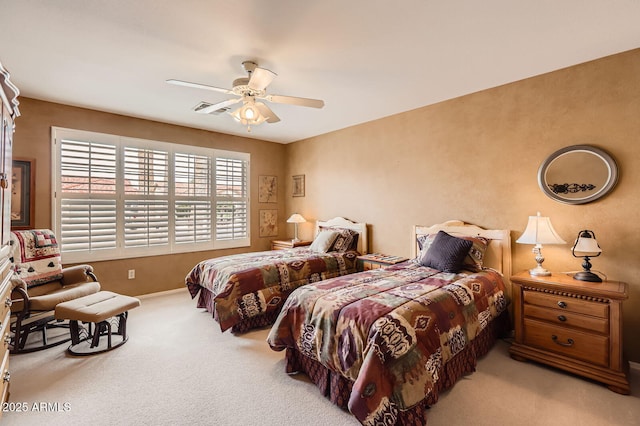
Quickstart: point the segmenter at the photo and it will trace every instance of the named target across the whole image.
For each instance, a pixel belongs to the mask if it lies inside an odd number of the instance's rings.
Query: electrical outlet
[[[128,279],[135,279],[135,269],[131,269],[129,270],[128,271]]]

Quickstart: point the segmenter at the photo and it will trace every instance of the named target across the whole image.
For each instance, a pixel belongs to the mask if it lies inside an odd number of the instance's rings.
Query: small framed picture
[[[305,175],[294,175],[293,177],[292,196],[295,197],[304,197],[305,195]]]
[[[259,176],[259,203],[277,203],[277,176]]]
[[[267,209],[259,211],[259,237],[270,237],[278,235],[278,217],[276,209]]]
[[[35,160],[21,159],[14,159],[12,167],[11,188],[11,229],[31,229],[34,225],[34,213],[35,177],[34,179],[35,169],[34,164]]]

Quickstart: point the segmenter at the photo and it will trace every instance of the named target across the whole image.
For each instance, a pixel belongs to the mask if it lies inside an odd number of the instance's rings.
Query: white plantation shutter
[[[124,192],[125,196],[124,207],[124,248],[139,247],[169,246],[169,155],[167,151],[125,146],[124,151]]]
[[[63,251],[89,251],[115,249],[116,245],[116,223],[117,219],[116,206],[116,146],[112,144],[64,139],[60,143],[60,165],[59,176],[61,197],[60,206],[60,224],[57,234]]]
[[[68,252],[79,251],[89,251],[111,249],[116,249],[116,200],[100,199],[74,199],[66,198],[61,201],[62,228],[57,233],[58,238],[62,243],[63,250]]]
[[[71,140],[61,140],[60,176],[62,191],[69,193],[116,194],[116,146],[112,144]]]
[[[126,200],[124,208],[124,241],[125,247],[145,247],[169,245],[169,224],[168,201],[164,200]]]
[[[165,151],[131,147],[124,147],[124,190],[125,194],[130,194],[156,196],[167,196],[169,193],[168,182],[169,184],[169,153]]]
[[[248,238],[248,183],[247,174],[248,162],[240,159],[230,158],[216,158],[216,172],[215,176],[216,190],[216,240],[222,241]]]
[[[249,246],[249,154],[128,138],[91,132],[52,128],[54,156],[54,231],[60,239],[64,263],[69,263],[232,247]]]
[[[176,225],[175,240],[178,244],[183,243],[206,242],[211,241],[212,237],[211,201],[176,201],[175,221]]]
[[[211,193],[211,181],[212,177],[211,166],[211,160],[208,156],[185,153],[175,153],[175,160],[175,240],[177,244],[188,243],[196,243],[208,242],[212,240]]]
[[[175,190],[176,196],[194,196],[211,197],[211,161],[208,156],[183,153],[175,153]]]
[[[216,204],[216,236],[217,240],[231,240],[245,238],[247,237],[247,205],[246,201],[218,201]]]

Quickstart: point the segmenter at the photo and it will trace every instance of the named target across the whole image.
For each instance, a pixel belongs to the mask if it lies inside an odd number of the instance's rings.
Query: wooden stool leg
[[[95,328],[93,336],[93,339],[90,347],[93,348],[98,346],[99,344],[99,340],[102,333],[103,328],[104,328],[105,324],[104,322],[100,322],[95,324]]]
[[[72,345],[76,345],[80,342],[79,329],[79,325],[77,321],[78,320],[72,320],[69,322],[70,330],[70,335],[72,343]]]
[[[123,340],[126,340],[126,323],[128,315],[128,311],[125,311],[125,312],[119,315],[118,334],[122,336]]]
[[[108,322],[106,322],[105,321],[108,332],[108,346],[106,347],[111,348],[112,346],[112,335],[111,324]]]

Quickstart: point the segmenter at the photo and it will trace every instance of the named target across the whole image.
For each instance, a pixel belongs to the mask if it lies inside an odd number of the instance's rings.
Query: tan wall
[[[258,178],[261,174],[278,176],[278,183],[283,182],[286,159],[284,145],[205,131],[52,103],[21,97],[19,107],[22,115],[17,119],[13,157],[35,159],[36,169],[35,228],[48,228],[52,226],[51,211],[51,127],[56,126],[147,139],[251,153],[250,188],[255,189],[251,193],[251,247],[242,249],[207,251],[152,257],[145,257],[92,263],[104,289],[126,294],[137,295],[183,287],[185,276],[197,262],[203,259],[250,250],[265,250],[270,248],[271,238],[258,238],[259,209],[278,209],[280,235],[284,237],[288,232],[284,207],[284,193],[278,193],[278,204],[258,204]],[[128,269],[136,269],[136,279],[127,280]]]
[[[555,228],[566,241],[573,242],[580,229],[594,230],[604,253],[592,261],[595,269],[605,272],[610,279],[629,282],[629,300],[623,305],[625,349],[631,360],[640,362],[640,263],[638,256],[640,245],[640,121],[640,49],[617,55],[444,102],[288,145],[288,176],[306,174],[306,197],[287,199],[286,212],[297,211],[308,219],[327,218],[339,215],[371,224],[370,251],[410,256],[412,224],[435,224],[450,219],[459,219],[488,228],[510,229],[514,241],[525,228],[528,216],[539,212],[550,217]],[[574,144],[588,144],[605,149],[617,160],[620,170],[619,183],[610,195],[593,203],[575,206],[558,203],[544,195],[537,185],[537,170],[546,157],[558,149]],[[580,268],[581,261],[572,257],[569,245],[544,247],[545,266],[554,271],[573,271]],[[513,243],[514,272],[535,266],[530,246]],[[312,227],[308,222],[300,228],[301,237],[311,237]]]
[[[581,229],[594,229],[604,253],[593,261],[594,269],[604,271],[610,279],[628,281],[630,297],[624,305],[625,349],[630,359],[640,363],[640,264],[638,260],[640,201],[636,195],[640,181],[640,79],[640,49],[422,108],[289,145],[275,144],[23,98],[20,105],[22,115],[17,121],[14,156],[36,159],[36,227],[51,227],[50,126],[64,127],[240,151],[251,152],[251,212],[252,250],[268,249],[271,238],[258,238],[259,209],[278,208],[280,237],[290,236],[294,230],[283,221],[296,210],[310,221],[300,226],[300,237],[312,238],[313,219],[325,219],[340,215],[370,224],[370,250],[409,256],[412,224],[431,224],[454,218],[491,228],[510,228],[514,242],[526,225],[528,216],[538,211],[550,217],[557,231],[568,241],[572,241]],[[537,186],[537,170],[542,161],[555,150],[573,144],[589,144],[605,149],[615,157],[620,167],[620,180],[613,193],[601,200],[582,206],[564,205],[547,198]],[[182,287],[186,273],[201,259],[242,251],[233,250],[201,252],[93,263],[105,289],[135,295]],[[545,266],[557,272],[579,269],[581,262],[571,256],[568,245],[544,247]],[[277,175],[279,186],[278,204],[258,204],[256,189],[259,175]],[[534,265],[530,246],[514,245],[514,272]],[[291,175],[306,175],[306,197],[291,198]],[[127,269],[136,269],[136,280],[126,280]]]

